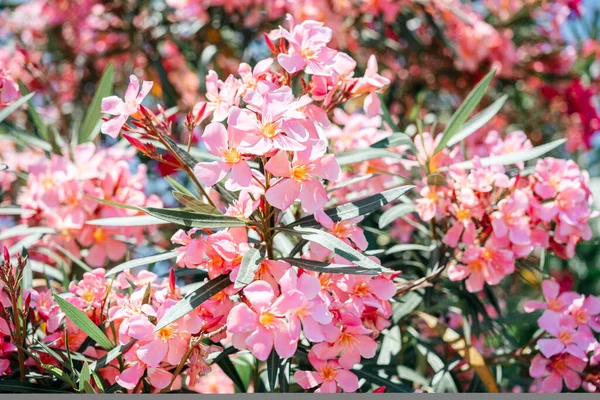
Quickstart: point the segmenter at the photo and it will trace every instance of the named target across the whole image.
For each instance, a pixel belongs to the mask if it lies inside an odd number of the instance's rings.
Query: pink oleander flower
[[[493,212],[491,216],[494,233],[498,238],[508,237],[511,243],[520,246],[525,246],[531,244],[531,232],[527,215],[527,209],[529,202],[527,195],[521,190],[516,189],[509,197],[502,200],[498,203],[498,211]]]
[[[319,359],[312,350],[308,356],[310,362],[316,371],[296,371],[294,377],[299,385],[304,389],[310,389],[319,386],[314,393],[336,393],[342,391],[349,393],[354,392],[358,389],[358,378],[356,375],[342,367],[337,360],[325,360]]]
[[[228,207],[224,215],[236,217],[242,219],[249,219],[252,214],[253,214],[260,204],[260,200],[253,200],[249,191],[243,189],[240,193],[239,198],[232,204]]]
[[[19,86],[11,76],[9,71],[5,70],[0,62],[0,105],[4,105],[9,103],[19,98]]]
[[[136,76],[131,75],[129,84],[125,94],[124,99],[122,99],[117,96],[112,96],[102,99],[101,112],[117,117],[105,122],[101,126],[101,132],[110,136],[116,138],[120,132],[128,117],[136,114],[143,100],[148,95],[154,83],[150,81],[144,81],[140,90],[139,82]]]
[[[469,188],[462,188],[457,195],[457,203],[450,205],[449,210],[456,220],[452,225],[443,238],[443,242],[452,247],[456,247],[460,241],[467,245],[473,244],[476,238],[476,226],[474,222],[474,217],[477,221],[483,214],[479,202],[474,191]]]
[[[353,316],[348,316],[348,318],[343,317],[341,326],[337,326],[333,323],[322,328],[325,334],[325,341],[314,345],[313,350],[316,356],[323,360],[333,359],[339,356],[339,364],[345,368],[353,368],[356,364],[360,362],[361,357],[367,358],[371,358],[375,356],[377,350],[378,344],[370,335],[372,331],[366,328]]]
[[[555,312],[561,313],[567,310],[572,303],[578,296],[578,294],[574,292],[568,292],[560,293],[560,285],[554,281],[548,280],[544,280],[542,283],[542,290],[545,302],[530,300],[524,303],[524,308],[526,312],[532,312],[539,309],[548,310]]]
[[[265,155],[274,150],[298,151],[306,149],[304,143],[309,139],[309,133],[306,126],[305,116],[299,109],[309,104],[311,100],[308,96],[304,96],[299,99],[295,98],[290,88],[286,86],[274,89],[266,84],[258,86],[257,90],[251,91],[244,99],[248,104],[248,109],[243,109],[232,107],[228,119],[229,127],[243,134],[240,145],[242,152],[258,155]]]
[[[472,293],[482,291],[485,282],[491,285],[496,285],[507,275],[515,271],[514,254],[509,250],[498,248],[489,243],[484,247],[480,247],[476,246],[467,248],[463,254],[459,264],[454,264],[449,267],[448,276],[451,281],[466,280],[465,284],[468,291]]]
[[[308,74],[317,75],[329,75],[328,63],[330,64],[337,51],[326,46],[332,37],[332,33],[331,29],[323,26],[323,23],[309,20],[295,26],[292,16],[288,14],[287,18],[290,28],[290,32],[281,26],[279,32],[281,36],[287,40],[290,46],[287,53],[283,53],[278,55],[277,59],[279,63],[288,73],[293,74],[303,70]]]
[[[346,243],[363,251],[367,249],[368,243],[364,234],[364,230],[357,225],[363,218],[362,216],[341,221],[335,222],[324,212],[321,210],[317,210],[315,214],[315,219],[333,235]],[[328,258],[331,253],[331,251],[315,242],[311,242],[310,245],[311,254],[317,258],[314,259],[323,260]]]
[[[321,289],[320,281],[314,276],[307,274],[302,274],[298,277],[294,269],[290,268],[279,281],[282,295],[272,307],[279,312],[287,316],[289,323],[290,338],[299,338],[301,328],[307,339],[312,342],[322,342],[325,338],[321,327],[332,322],[332,315],[323,301],[318,295]]]
[[[313,141],[306,150],[294,153],[291,163],[286,152],[280,151],[265,164],[265,169],[275,176],[283,178],[268,189],[266,193],[266,198],[269,203],[282,210],[286,210],[297,199],[301,200],[302,208],[305,212],[312,213],[323,207],[328,200],[326,191],[320,179],[335,181],[339,175],[340,169],[334,155],[326,154],[327,144],[323,141]]]
[[[239,303],[231,310],[227,318],[228,331],[233,334],[232,343],[238,349],[249,349],[255,357],[262,361],[267,360],[273,348],[281,357],[286,358],[293,356],[297,347],[297,339],[292,338],[289,332],[289,323],[285,317],[273,304],[276,299],[272,287],[265,281],[255,281],[244,288],[243,293],[249,304]]]
[[[597,332],[600,332],[600,299],[597,297],[592,295],[586,296],[582,295],[575,299],[574,299],[568,310],[569,315],[574,318],[578,325],[585,327],[588,326]]]
[[[216,71],[210,70],[206,76],[206,102],[200,102],[195,105],[193,112],[196,116],[203,108],[204,112],[200,120],[201,121],[212,114],[212,122],[220,122],[226,120],[229,114],[231,107],[238,105],[243,89],[242,82],[231,74],[224,82],[219,79]]]
[[[252,173],[250,167],[244,159],[239,149],[241,137],[230,129],[226,129],[221,123],[211,123],[206,128],[202,137],[204,143],[208,151],[221,159],[219,161],[205,162],[201,162],[196,165],[194,169],[194,173],[200,182],[207,186],[213,186],[224,178],[229,174],[228,179],[240,186],[245,188],[249,186],[252,178]]]
[[[334,289],[342,302],[344,302],[348,311],[357,317],[361,317],[367,307],[371,307],[382,312],[389,301],[396,293],[397,289],[392,280],[385,276],[375,276],[354,275],[344,274],[336,281],[336,285]]]
[[[577,329],[577,323],[571,316],[564,316],[556,312],[548,311],[543,314],[538,321],[538,325],[555,337],[541,339],[537,342],[540,350],[545,357],[551,357],[558,354],[567,353],[582,360],[587,361],[587,354],[588,346],[595,341],[593,336],[589,330],[581,329]]]
[[[85,260],[91,267],[101,267],[105,266],[107,260],[118,261],[122,259],[127,254],[127,245],[124,241],[116,239],[114,235],[120,233],[120,229],[109,227],[105,227],[86,225],[77,239],[82,246],[89,247]]]
[[[171,237],[171,243],[178,244],[182,245],[176,248],[177,254],[176,262],[179,267],[195,268],[204,261],[205,249],[205,244],[200,238],[194,238],[194,235],[202,230],[194,228],[187,232],[180,229]]]
[[[390,80],[378,74],[378,64],[375,56],[371,55],[368,61],[366,70],[363,78],[359,79],[356,90],[357,93],[365,92],[369,93],[365,99],[363,107],[366,115],[372,118],[382,114],[381,103],[376,91],[377,89],[381,89],[390,84]]]
[[[262,77],[268,74],[273,63],[273,58],[268,58],[263,60],[262,60],[255,65],[254,69],[249,65],[245,63],[242,63],[239,65],[238,72],[247,91],[256,89],[258,83]]]
[[[541,385],[540,389],[544,392],[553,393],[561,393],[564,382],[569,390],[576,390],[581,386],[582,382],[580,374],[584,369],[586,365],[586,361],[569,354],[563,354],[550,358],[546,358],[538,353],[533,359],[529,371],[530,375],[534,378],[542,379]]]

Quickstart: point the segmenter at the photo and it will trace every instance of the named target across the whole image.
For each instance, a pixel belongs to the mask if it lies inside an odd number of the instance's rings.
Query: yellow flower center
[[[223,157],[224,161],[231,164],[235,164],[241,160],[241,155],[239,151],[235,148],[232,148],[223,153]]]
[[[309,167],[305,165],[294,166],[291,172],[291,177],[296,180],[299,181],[303,181],[307,179],[308,179],[310,171]]]
[[[321,377],[326,381],[334,380],[337,374],[336,370],[331,366],[328,365],[323,368],[321,372]]]
[[[268,123],[264,125],[263,124],[261,131],[262,135],[266,138],[272,138],[278,135],[278,130],[277,125],[276,125],[272,123]]]
[[[572,343],[572,337],[571,333],[567,331],[564,331],[559,333],[558,338],[563,344],[568,345]]]
[[[351,335],[346,333],[342,333],[342,334],[340,337],[339,341],[342,347],[343,348],[353,346],[355,342],[355,340],[354,336]]]
[[[90,291],[88,291],[83,294],[82,298],[88,302],[91,302],[94,298],[94,294]]]
[[[263,312],[259,318],[259,320],[260,324],[266,327],[271,327],[276,319],[275,315],[271,313],[267,312]]]
[[[168,326],[163,328],[158,332],[158,337],[164,341],[166,341],[172,337],[174,333],[174,329],[172,327]]]
[[[54,181],[52,177],[50,176],[48,176],[43,179],[41,183],[44,188],[44,189],[49,190],[53,188],[54,186]]]
[[[460,220],[462,220],[470,218],[471,214],[471,213],[469,210],[465,209],[461,209],[456,213],[456,217]]]
[[[557,312],[560,312],[562,308],[562,306],[561,302],[555,299],[556,300],[551,300],[548,302],[548,306],[549,310]]]
[[[366,296],[370,293],[366,282],[362,282],[354,288],[353,294],[360,297]]]
[[[94,231],[93,236],[94,240],[97,242],[102,242],[106,239],[106,235],[104,231],[102,229],[98,228]]]
[[[316,52],[315,52],[310,48],[306,48],[301,50],[301,55],[304,59],[308,60],[311,59],[316,56]]]

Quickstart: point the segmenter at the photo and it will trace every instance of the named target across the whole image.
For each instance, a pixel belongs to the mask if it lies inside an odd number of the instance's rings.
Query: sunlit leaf
[[[254,278],[255,272],[260,266],[262,259],[264,258],[259,249],[254,248],[250,248],[244,255],[241,262],[239,271],[235,281],[234,288],[241,288],[251,283]]]
[[[434,154],[438,153],[447,146],[450,140],[455,136],[469,116],[470,116],[480,102],[487,90],[497,70],[493,69],[481,80],[469,94],[451,118],[442,135],[442,137],[435,149]]]
[[[382,229],[401,217],[414,211],[415,209],[415,205],[411,203],[404,203],[395,205],[387,210],[383,212],[379,219],[378,224],[379,228]]]
[[[84,143],[93,139],[95,135],[99,132],[101,119],[101,104],[103,98],[111,96],[113,92],[114,70],[114,66],[111,62],[105,69],[100,80],[90,104],[86,112],[83,120],[79,129],[78,140],[79,143]]]
[[[209,299],[216,294],[227,287],[232,283],[228,275],[222,275],[207,282],[197,289],[189,293],[175,305],[167,311],[156,326],[155,331],[158,331],[173,322],[191,312],[205,301]]]
[[[66,300],[55,294],[54,297],[60,308],[71,321],[98,344],[107,350],[111,350],[114,346],[108,338],[89,318],[86,314]]]
[[[277,260],[287,262],[294,266],[304,269],[324,273],[349,274],[372,275],[376,275],[378,271],[375,271],[354,265],[335,264],[306,259],[296,258],[282,258]]]
[[[34,96],[35,92],[33,92],[16,100],[6,107],[1,110],[0,111],[0,122],[1,122],[5,119],[13,112],[19,108],[24,104],[26,103]]]
[[[175,249],[174,251],[170,251],[146,257],[131,260],[124,263],[118,265],[113,268],[109,269],[106,273],[106,277],[114,275],[126,270],[141,266],[153,264],[157,262],[163,261],[171,259],[176,258],[178,253]]]
[[[460,130],[447,142],[447,147],[451,147],[461,142],[482,127],[494,117],[500,110],[508,98],[508,95],[504,95],[464,124]]]

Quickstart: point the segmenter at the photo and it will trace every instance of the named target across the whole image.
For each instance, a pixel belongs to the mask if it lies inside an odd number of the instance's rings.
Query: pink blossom
[[[204,260],[205,250],[203,241],[193,236],[199,231],[196,229],[192,229],[187,233],[183,230],[178,230],[171,238],[171,243],[178,244],[182,245],[176,248],[177,254],[176,262],[179,267],[195,268]]]
[[[353,321],[352,324],[345,323],[341,326],[337,326],[333,324],[324,326],[325,341],[314,345],[313,350],[316,356],[323,360],[331,359],[340,356],[339,363],[343,368],[352,368],[356,364],[360,362],[361,357],[370,358],[374,357],[378,346],[377,342],[370,337],[371,330],[367,329],[354,319],[349,317],[348,322]]]
[[[550,357],[565,352],[583,360],[587,361],[586,353],[588,346],[594,342],[594,338],[591,333],[583,329],[576,329],[577,323],[570,317],[565,317],[553,311],[549,311],[544,313],[538,321],[538,325],[556,338],[551,338],[539,339],[538,344],[540,350],[545,357]]]
[[[200,182],[207,186],[213,186],[224,178],[229,172],[229,179],[242,187],[248,187],[252,178],[252,173],[250,167],[244,159],[239,149],[240,139],[231,129],[227,130],[221,123],[211,123],[206,128],[202,137],[204,143],[208,151],[221,159],[219,161],[205,162],[201,162],[196,165],[194,169],[194,173]]]
[[[550,280],[544,280],[542,283],[542,289],[544,298],[546,302],[532,300],[525,302],[524,308],[526,312],[532,312],[535,310],[540,309],[549,310],[555,312],[564,312],[578,296],[576,292],[565,292],[560,295],[560,287],[558,283]]]
[[[323,23],[314,21],[303,21],[300,25],[295,25],[292,17],[288,14],[287,19],[290,26],[290,31],[280,27],[280,35],[288,41],[290,47],[287,53],[279,54],[277,58],[281,66],[289,73],[293,74],[303,70],[308,74],[319,75],[329,75],[328,67],[337,51],[327,47],[326,44],[331,40],[332,34],[331,29],[323,26]]]
[[[560,393],[563,386],[563,380],[569,390],[575,390],[581,386],[582,380],[579,374],[583,371],[586,365],[585,361],[577,357],[567,354],[563,354],[550,358],[546,358],[539,354],[533,358],[529,371],[531,376],[535,378],[539,378],[543,379],[541,386],[542,392],[556,393]]]
[[[334,155],[326,155],[326,143],[322,141],[313,141],[306,150],[294,154],[290,164],[287,153],[282,151],[273,156],[265,166],[266,170],[272,174],[283,178],[266,191],[266,198],[269,203],[282,210],[286,210],[296,199],[300,200],[304,211],[312,213],[323,207],[328,200],[327,194],[319,178],[333,181],[337,179],[340,170]]]
[[[0,62],[0,105],[4,105],[9,103],[19,98],[19,86],[11,76],[9,71],[4,69],[3,65]]]
[[[531,244],[531,233],[529,225],[529,221],[526,212],[529,203],[527,195],[522,190],[515,190],[509,197],[502,200],[498,203],[498,211],[493,212],[491,216],[494,233],[498,238],[508,237],[511,243],[522,246]]]
[[[288,331],[288,321],[273,305],[275,298],[273,290],[267,282],[261,281],[255,281],[244,288],[243,293],[249,304],[239,303],[231,310],[227,318],[228,331],[233,334],[233,345],[239,349],[249,349],[256,358],[263,361],[267,360],[274,346],[278,354],[285,358],[293,356],[297,347],[297,341],[291,337]]]
[[[310,362],[316,371],[296,371],[294,377],[299,385],[304,389],[310,389],[319,386],[315,393],[336,393],[342,390],[345,392],[355,392],[358,388],[358,378],[356,375],[342,367],[337,360],[321,360],[311,351],[308,356]]]
[[[131,75],[129,84],[125,94],[124,99],[122,99],[117,96],[112,96],[102,99],[101,112],[117,117],[105,122],[101,126],[101,132],[115,138],[117,137],[128,117],[137,113],[140,105],[153,86],[153,82],[149,81],[144,81],[140,90],[139,82],[136,76]]]

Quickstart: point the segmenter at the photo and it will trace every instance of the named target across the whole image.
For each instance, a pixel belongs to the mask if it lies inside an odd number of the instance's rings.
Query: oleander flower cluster
[[[196,393],[571,392],[600,390],[600,311],[596,209],[597,86],[599,48],[596,21],[566,33],[588,10],[579,1],[483,1],[476,5],[455,0],[333,2],[326,0],[283,2],[196,0],[121,2],[34,0],[0,11],[0,222],[0,392],[117,393]]]

